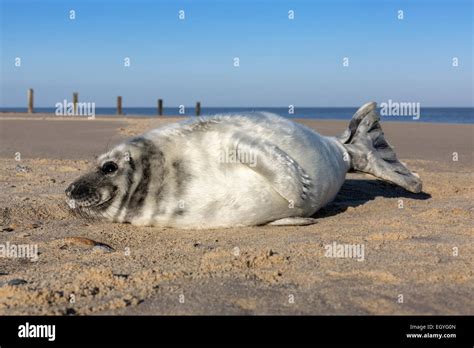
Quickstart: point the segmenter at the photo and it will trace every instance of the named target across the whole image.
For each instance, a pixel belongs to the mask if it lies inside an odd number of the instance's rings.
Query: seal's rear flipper
[[[342,142],[349,153],[351,158],[351,170],[369,173],[381,179],[398,185],[411,192],[417,193],[421,192],[422,186],[421,180],[417,174],[413,173],[403,164],[398,160],[393,149],[385,139],[384,134],[379,123],[380,118],[376,110],[376,103],[372,102],[364,105],[355,113],[349,125],[349,127],[338,139]]]

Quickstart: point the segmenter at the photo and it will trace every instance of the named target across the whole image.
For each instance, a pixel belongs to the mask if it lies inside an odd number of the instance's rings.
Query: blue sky
[[[124,106],[155,106],[157,97],[164,98],[165,106],[192,105],[199,99],[205,106],[357,106],[369,100],[382,102],[387,100],[420,102],[422,106],[473,106],[473,0],[292,0],[198,0],[80,0],[1,0],[1,69],[0,106],[26,106],[26,89],[35,88],[35,106],[51,106],[78,91],[82,101],[95,102],[97,106],[113,106],[117,95],[123,95]],[[76,10],[76,20],[69,20],[69,10]],[[288,20],[288,10],[295,10],[295,20]],[[397,20],[397,10],[404,10],[404,20]],[[240,68],[233,67],[234,57],[240,57]],[[124,57],[130,57],[131,67],[124,67]],[[178,18],[179,10],[185,10],[185,21]],[[459,59],[459,67],[452,67],[453,56]],[[15,57],[21,57],[21,67],[15,67]],[[349,67],[343,67],[343,57],[349,57]]]

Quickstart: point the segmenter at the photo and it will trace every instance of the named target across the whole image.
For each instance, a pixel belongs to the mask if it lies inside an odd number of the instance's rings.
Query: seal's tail
[[[384,134],[379,123],[380,118],[377,112],[375,101],[364,105],[355,113],[349,125],[349,127],[338,139],[343,143],[351,158],[351,170],[369,173],[381,179],[398,185],[411,192],[417,193],[421,192],[422,186],[422,182],[418,175],[412,172],[403,164],[398,160],[393,149],[385,139]]]

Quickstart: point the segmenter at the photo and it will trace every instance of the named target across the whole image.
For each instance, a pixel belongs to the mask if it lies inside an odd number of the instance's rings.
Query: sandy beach
[[[140,118],[100,117],[93,119],[5,113],[0,115],[0,243],[38,245],[39,259],[0,257],[0,315],[189,314],[314,314],[323,315],[346,314],[474,314],[474,283],[473,279],[474,125],[381,122],[387,139],[395,148],[399,158],[420,175],[424,184],[424,193],[414,194],[364,174],[351,174],[334,202],[316,214],[318,224],[299,227],[259,227],[212,230],[182,230],[87,221],[71,215],[66,208],[64,188],[92,164],[95,156],[121,140],[178,119],[172,117]],[[325,257],[325,246],[334,243],[364,245],[365,259]],[[346,121],[298,120],[325,135],[339,135],[348,126]]]

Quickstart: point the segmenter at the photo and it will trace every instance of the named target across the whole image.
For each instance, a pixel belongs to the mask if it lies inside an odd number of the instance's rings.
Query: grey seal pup
[[[343,184],[347,171],[360,171],[400,186],[411,192],[418,193],[423,188],[420,178],[397,159],[395,152],[385,139],[379,123],[375,102],[364,104],[355,114],[346,130],[339,138],[322,136],[307,127],[271,113],[254,113],[235,115],[219,115],[189,120],[156,129],[120,144],[98,158],[96,167],[75,181],[66,190],[70,207],[84,215],[102,217],[114,222],[125,222],[142,226],[164,226],[182,228],[211,228],[262,225],[306,225],[316,222],[311,217],[316,211],[333,200]]]

